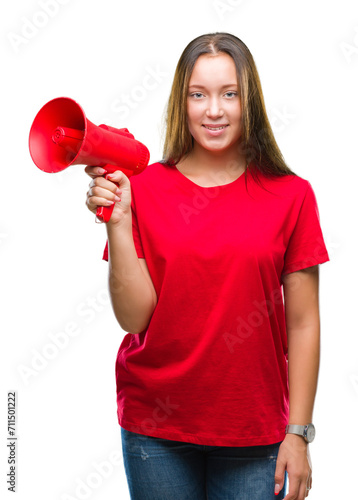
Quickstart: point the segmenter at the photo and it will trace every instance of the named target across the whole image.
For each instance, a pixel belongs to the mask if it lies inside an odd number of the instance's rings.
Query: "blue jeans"
[[[267,446],[241,447],[224,447],[200,445],[147,436],[121,429],[123,456],[125,469],[131,500],[282,500],[286,494],[287,482],[287,471],[285,478],[285,485],[277,497],[274,493],[276,460],[280,443]]]

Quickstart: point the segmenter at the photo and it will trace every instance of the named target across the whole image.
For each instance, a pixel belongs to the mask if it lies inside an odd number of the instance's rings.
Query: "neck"
[[[195,143],[192,151],[186,159],[188,164],[192,165],[196,172],[202,175],[225,171],[234,175],[243,172],[247,163],[243,154],[241,154],[237,145],[236,146],[225,151],[209,151],[201,147]]]

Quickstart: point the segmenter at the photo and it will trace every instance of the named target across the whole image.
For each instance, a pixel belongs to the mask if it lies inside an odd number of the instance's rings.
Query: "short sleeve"
[[[137,217],[134,203],[132,197],[132,202],[131,206],[132,212],[132,231],[134,243],[138,258],[145,258],[142,246],[139,230]],[[102,259],[106,261],[108,261],[108,239],[107,241],[104,250]]]
[[[307,189],[292,233],[290,237],[284,258],[283,274],[290,273],[329,261],[328,253],[325,244],[320,224],[319,212],[315,195],[311,185],[307,180]]]

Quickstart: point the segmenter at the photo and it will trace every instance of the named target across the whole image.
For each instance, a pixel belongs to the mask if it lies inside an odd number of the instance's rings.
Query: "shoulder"
[[[275,185],[290,189],[306,189],[309,181],[298,175],[293,174],[279,175],[267,174],[263,172],[255,166],[251,170],[253,177],[256,176],[267,185],[275,186]]]
[[[292,174],[279,176],[267,175],[254,167],[251,176],[253,180],[257,180],[259,185],[273,194],[285,197],[294,198],[300,200],[304,199],[308,191],[312,191],[313,193],[312,187],[309,181],[301,176]]]

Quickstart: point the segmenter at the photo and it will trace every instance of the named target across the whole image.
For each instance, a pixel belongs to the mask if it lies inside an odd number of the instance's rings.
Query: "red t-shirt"
[[[201,187],[187,178],[174,166],[154,162],[139,175],[131,177],[134,244],[139,258],[145,258],[158,298],[158,302],[147,329],[139,334],[126,334],[119,349],[116,364],[117,399],[119,424],[127,430],[156,437],[213,446],[250,446],[272,444],[284,440],[288,414],[287,340],[282,288],[282,275],[329,261],[321,229],[315,195],[308,180],[292,175],[268,179],[257,170],[263,189],[248,170],[246,187],[244,174],[229,184],[213,187]],[[108,258],[106,247],[103,259]]]

